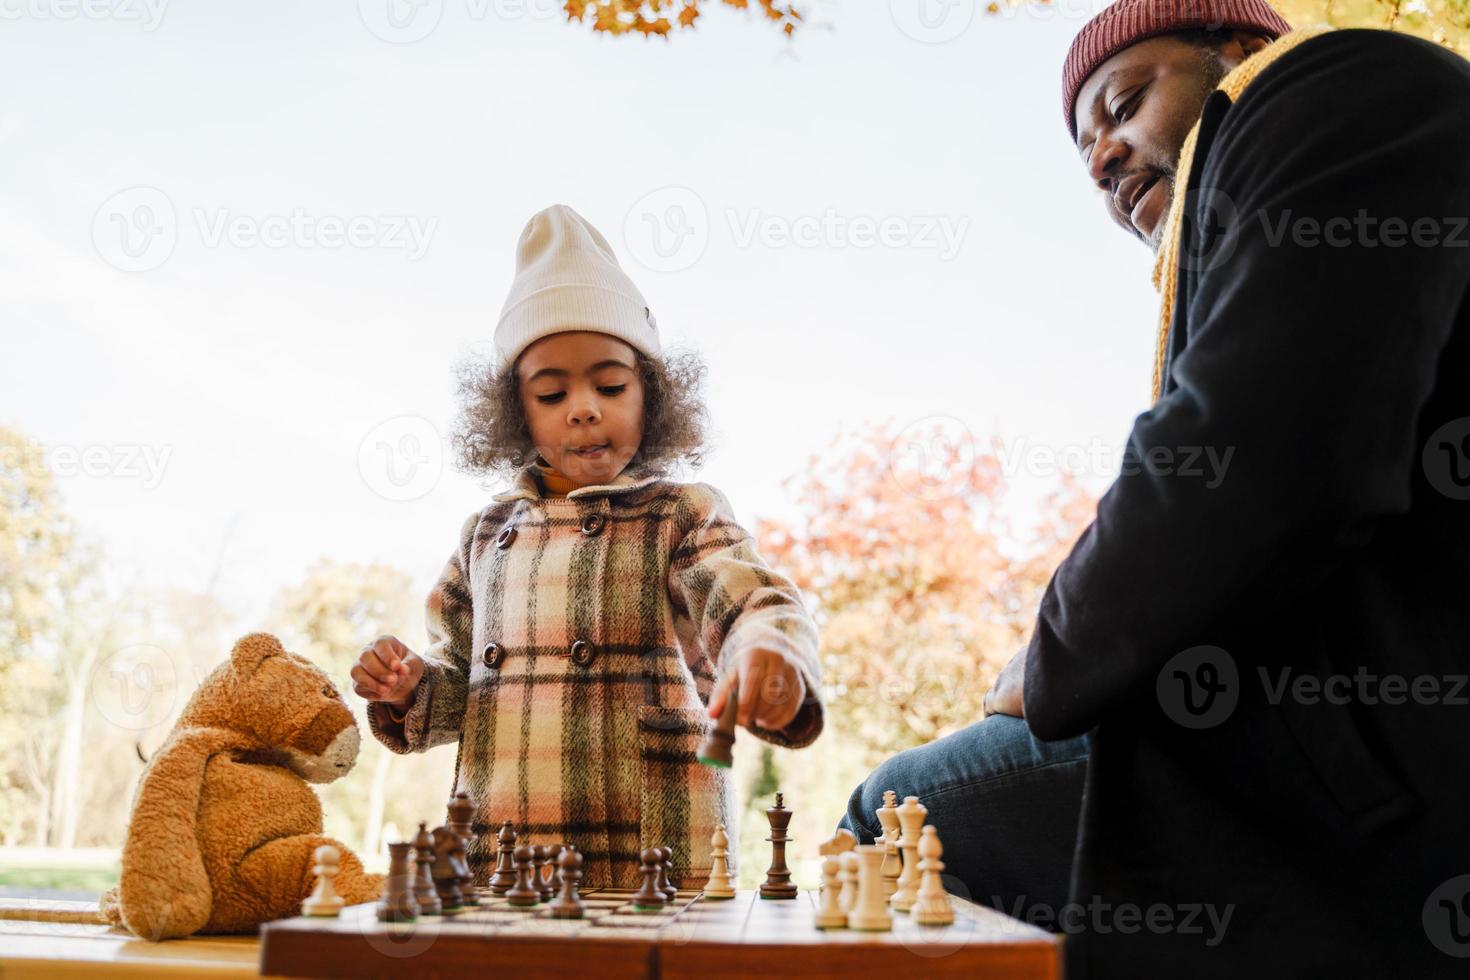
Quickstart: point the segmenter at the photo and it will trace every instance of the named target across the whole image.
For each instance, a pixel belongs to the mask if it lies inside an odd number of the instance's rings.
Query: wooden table
[[[139,978],[201,977],[218,980],[258,976],[260,942],[257,937],[200,937],[156,943],[138,939],[125,930],[113,928],[99,920],[96,903],[0,899],[0,977],[30,980],[57,980],[76,977]]]
[[[348,907],[339,918],[293,918],[265,925],[262,930],[261,971],[300,977],[336,978],[476,975],[489,970],[504,976],[625,978],[629,980],[705,980],[789,976],[842,978],[946,977],[1054,980],[1060,976],[1060,940],[1047,932],[956,897],[956,924],[938,928],[917,926],[907,916],[896,916],[892,932],[821,931],[812,926],[817,894],[802,891],[795,900],[761,900],[748,890],[728,902],[705,901],[698,892],[681,892],[673,908],[654,914],[632,912],[627,891],[591,890],[585,893],[590,917],[579,921],[553,920],[536,911],[514,910],[486,893],[483,907],[454,916],[421,918],[416,924],[379,924],[373,904]]]

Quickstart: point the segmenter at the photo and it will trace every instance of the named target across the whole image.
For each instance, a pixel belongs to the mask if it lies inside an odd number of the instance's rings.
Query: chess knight
[[[285,651],[275,637],[258,632],[239,639],[228,658],[204,679],[143,775],[133,806],[122,857],[120,885],[103,895],[101,907],[108,919],[147,939],[181,938],[197,932],[224,933],[254,932],[261,922],[299,914],[302,901],[312,892],[314,853],[321,845],[334,845],[342,857],[333,885],[348,905],[372,901],[380,894],[381,876],[365,874],[358,858],[342,844],[324,836],[321,804],[308,783],[328,783],[348,773],[355,762],[360,742],[355,720],[327,675],[305,658]]]

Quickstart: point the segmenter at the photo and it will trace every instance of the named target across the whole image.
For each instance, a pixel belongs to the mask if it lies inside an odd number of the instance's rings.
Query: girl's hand
[[[795,719],[806,696],[805,684],[797,667],[784,654],[757,646],[737,656],[735,668],[717,682],[708,706],[711,718],[718,718],[724,709],[732,683],[738,683],[739,701],[737,723],[748,728],[754,724],[771,731],[781,731]]]
[[[423,660],[394,636],[382,635],[364,647],[350,673],[356,694],[370,702],[386,702],[396,708],[404,708],[410,704],[424,669]]]

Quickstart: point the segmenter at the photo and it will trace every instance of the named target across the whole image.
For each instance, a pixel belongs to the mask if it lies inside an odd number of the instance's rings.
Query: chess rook
[[[892,916],[883,898],[881,867],[887,849],[880,845],[859,845],[853,853],[859,861],[857,894],[854,906],[848,917],[848,928],[860,931],[886,931],[892,929]]]
[[[392,923],[399,922],[412,922],[416,920],[418,907],[414,899],[412,890],[414,874],[411,868],[413,845],[409,842],[395,842],[389,844],[390,864],[383,891],[376,908],[376,914],[379,921]]]

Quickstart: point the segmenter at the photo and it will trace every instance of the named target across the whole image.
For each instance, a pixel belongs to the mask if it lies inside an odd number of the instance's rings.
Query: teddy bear
[[[275,636],[255,632],[236,641],[229,657],[200,683],[165,742],[148,763],[135,796],[121,862],[119,885],[102,896],[99,906],[104,918],[152,941],[204,933],[249,933],[266,921],[301,914],[301,904],[314,888],[313,857],[316,847],[330,843],[341,852],[340,870],[332,883],[348,905],[372,901],[380,895],[382,876],[365,873],[358,857],[340,843],[324,836],[321,803],[308,783],[327,783],[345,775],[355,763],[360,743],[356,720],[326,673],[305,658],[285,650]]]

